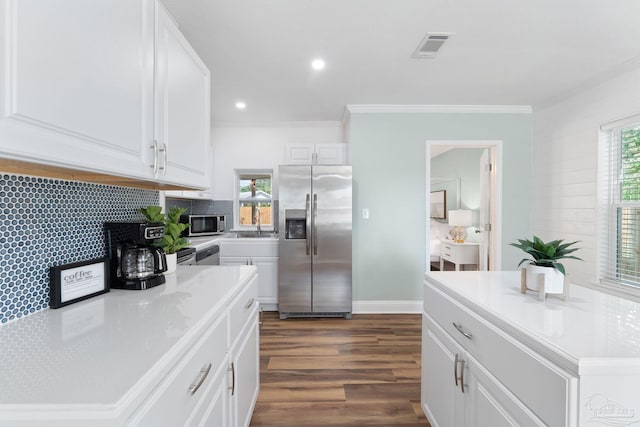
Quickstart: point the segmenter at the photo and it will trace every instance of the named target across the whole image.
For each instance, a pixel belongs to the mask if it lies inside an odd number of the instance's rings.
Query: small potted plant
[[[167,275],[175,272],[177,264],[177,252],[181,249],[188,246],[188,242],[186,238],[182,237],[182,233],[189,225],[180,222],[180,216],[187,210],[184,208],[172,207],[166,215],[161,213],[162,209],[160,206],[146,206],[148,207],[139,209],[139,212],[143,214],[149,222],[162,222],[165,226],[165,233],[163,238],[156,244],[165,251],[167,260]]]
[[[524,263],[529,262],[526,266],[526,279],[527,287],[532,290],[539,290],[537,278],[539,274],[545,275],[545,292],[550,293],[562,293],[564,288],[564,277],[566,273],[564,265],[558,261],[564,259],[571,259],[582,260],[572,254],[580,248],[570,248],[579,241],[563,243],[563,240],[554,240],[546,243],[536,236],[534,236],[532,241],[528,239],[518,239],[517,243],[509,244],[522,250],[530,256],[530,258],[524,258],[518,263],[518,267]]]

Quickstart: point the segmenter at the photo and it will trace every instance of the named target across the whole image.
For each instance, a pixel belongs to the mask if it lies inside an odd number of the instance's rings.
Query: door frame
[[[489,241],[489,264],[488,269],[491,271],[500,271],[502,263],[502,196],[503,192],[502,179],[503,151],[503,140],[426,140],[426,166],[425,170],[426,188],[425,200],[426,210],[426,224],[430,224],[429,209],[429,199],[431,184],[431,149],[435,146],[445,146],[453,148],[489,148],[492,167],[490,187],[490,223],[492,228]],[[426,265],[429,270],[430,266],[430,227],[426,226]]]

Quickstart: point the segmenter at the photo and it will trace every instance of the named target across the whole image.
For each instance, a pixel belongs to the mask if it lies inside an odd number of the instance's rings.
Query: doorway
[[[426,250],[426,264],[428,268],[435,259],[439,258],[439,240],[444,238],[442,229],[448,232],[451,227],[448,223],[448,219],[432,219],[430,212],[431,191],[441,191],[442,183],[447,183],[454,194],[447,193],[448,205],[447,210],[463,209],[472,212],[472,225],[466,229],[470,235],[468,242],[477,242],[479,254],[477,268],[496,271],[501,269],[502,199],[502,140],[426,140],[426,201],[427,205]],[[462,165],[456,164],[448,169],[432,165],[432,157],[467,159],[477,157],[477,166],[466,168]],[[451,182],[456,182],[457,194],[453,189]],[[473,183],[469,180],[478,180]]]

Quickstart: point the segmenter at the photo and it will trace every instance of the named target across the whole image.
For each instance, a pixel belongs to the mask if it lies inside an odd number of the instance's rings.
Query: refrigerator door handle
[[[318,256],[318,247],[317,222],[316,224],[317,218],[317,194],[314,194],[313,216],[313,237],[314,255]]]
[[[305,220],[306,228],[305,235],[306,251],[306,255],[310,255],[310,218],[309,214],[310,206],[310,194],[306,194],[305,211]]]

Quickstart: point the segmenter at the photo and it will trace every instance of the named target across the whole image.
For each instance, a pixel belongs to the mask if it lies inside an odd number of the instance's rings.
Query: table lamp
[[[472,225],[472,210],[460,210],[451,210],[448,212],[449,216],[448,224],[455,227],[455,232],[454,239],[456,243],[464,243],[467,236],[467,234],[463,227],[468,227]]]

